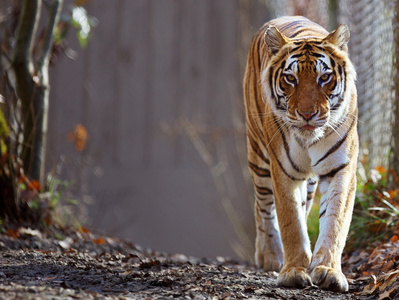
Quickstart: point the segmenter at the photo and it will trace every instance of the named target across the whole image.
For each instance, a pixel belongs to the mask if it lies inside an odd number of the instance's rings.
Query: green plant
[[[348,241],[348,249],[352,248],[365,247],[377,241],[381,241],[391,237],[391,236],[399,233],[399,228],[398,224],[399,218],[399,190],[396,185],[398,177],[393,170],[388,170],[382,166],[370,168],[366,158],[359,163],[358,182],[353,216]]]

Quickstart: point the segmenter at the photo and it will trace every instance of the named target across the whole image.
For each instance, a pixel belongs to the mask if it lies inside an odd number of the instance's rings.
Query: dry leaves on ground
[[[377,299],[396,299],[399,295],[399,243],[398,236],[394,235],[389,242],[382,243],[373,249],[359,250],[345,255],[343,261],[343,266],[349,280],[364,281],[368,283],[361,292],[360,295],[369,296],[373,295]]]

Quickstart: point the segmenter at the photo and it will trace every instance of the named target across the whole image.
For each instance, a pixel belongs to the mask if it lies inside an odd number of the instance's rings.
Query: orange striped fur
[[[255,259],[258,266],[268,270],[280,271],[277,283],[282,286],[302,287],[315,284],[325,289],[341,292],[348,291],[348,283],[341,270],[341,256],[349,228],[354,202],[356,182],[356,166],[358,153],[356,73],[348,55],[349,28],[343,24],[330,33],[320,26],[303,17],[284,17],[267,22],[254,36],[249,52],[244,80],[244,92],[246,115],[248,162],[255,189],[255,217],[257,230]],[[320,233],[312,255],[306,225],[306,220],[318,185],[322,195],[320,210]]]

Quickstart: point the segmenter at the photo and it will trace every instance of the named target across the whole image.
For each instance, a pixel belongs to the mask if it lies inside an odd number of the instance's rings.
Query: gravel
[[[344,294],[338,294],[311,287],[304,289],[293,289],[276,287],[276,272],[265,272],[247,264],[223,257],[201,259],[179,254],[170,254],[145,249],[121,239],[110,237],[100,237],[89,232],[72,232],[60,239],[50,238],[37,231],[28,229],[21,229],[11,235],[0,235],[0,299],[299,299],[371,299],[359,294],[366,282],[351,282],[350,291]]]

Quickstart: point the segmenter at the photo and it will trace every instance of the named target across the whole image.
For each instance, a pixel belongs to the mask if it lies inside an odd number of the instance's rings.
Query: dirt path
[[[173,299],[338,299],[371,299],[357,294],[366,283],[351,284],[349,293],[337,294],[320,290],[316,288],[298,289],[284,289],[276,286],[276,274],[263,272],[250,266],[222,258],[211,259],[198,259],[181,255],[173,255],[145,250],[119,239],[97,237],[90,233],[74,234],[63,240],[44,238],[39,232],[21,232],[14,237],[0,234],[0,299]]]

